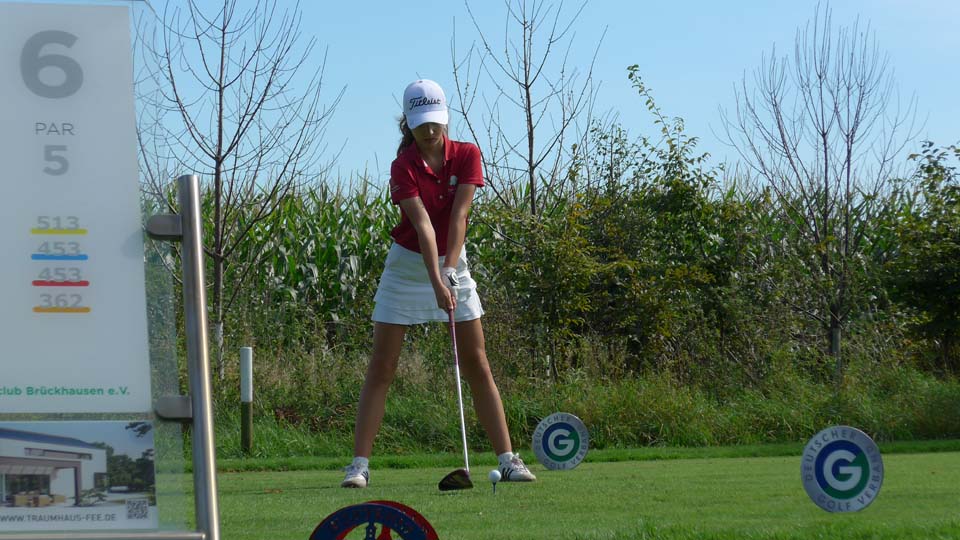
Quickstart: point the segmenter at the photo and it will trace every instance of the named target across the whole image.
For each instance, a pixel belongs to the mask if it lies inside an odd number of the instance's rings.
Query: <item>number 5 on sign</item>
[[[44,160],[52,165],[44,167],[43,172],[50,175],[59,176],[65,174],[69,168],[69,163],[65,155],[67,149],[67,145],[44,145]]]

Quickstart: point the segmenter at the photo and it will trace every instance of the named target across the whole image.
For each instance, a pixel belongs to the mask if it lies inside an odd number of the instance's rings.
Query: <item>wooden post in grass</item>
[[[253,435],[253,416],[252,412],[253,390],[253,369],[252,365],[253,357],[253,351],[251,347],[242,347],[240,351],[241,368],[241,449],[245,454],[249,454],[252,449]]]

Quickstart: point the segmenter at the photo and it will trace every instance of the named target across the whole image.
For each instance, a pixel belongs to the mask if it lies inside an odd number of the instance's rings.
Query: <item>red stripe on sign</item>
[[[85,287],[89,286],[89,281],[51,281],[33,280],[32,285],[36,287]]]

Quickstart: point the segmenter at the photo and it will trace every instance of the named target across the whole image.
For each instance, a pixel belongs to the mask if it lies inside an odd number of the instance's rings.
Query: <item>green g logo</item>
[[[815,471],[818,485],[829,495],[835,498],[844,500],[854,498],[862,491],[869,479],[869,465],[866,455],[860,447],[848,441],[841,440],[832,442],[824,447],[817,457],[815,463]]]

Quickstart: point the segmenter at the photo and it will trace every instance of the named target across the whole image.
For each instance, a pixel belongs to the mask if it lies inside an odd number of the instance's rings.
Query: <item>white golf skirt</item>
[[[389,250],[376,294],[372,320],[378,322],[406,325],[418,324],[434,321],[449,321],[449,315],[437,306],[436,298],[421,254],[407,249],[395,243]],[[484,314],[476,288],[476,283],[469,273],[465,247],[461,251],[456,270],[461,285],[455,289],[457,304],[454,316],[455,321],[459,322],[477,319]],[[445,257],[440,257],[439,262],[442,266]]]

